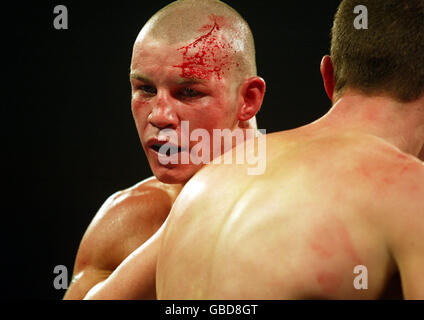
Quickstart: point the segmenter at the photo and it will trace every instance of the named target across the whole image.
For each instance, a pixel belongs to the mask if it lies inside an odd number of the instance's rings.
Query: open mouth
[[[180,152],[184,150],[184,149],[175,145],[163,144],[154,144],[149,147],[158,153],[162,155],[170,156]]]

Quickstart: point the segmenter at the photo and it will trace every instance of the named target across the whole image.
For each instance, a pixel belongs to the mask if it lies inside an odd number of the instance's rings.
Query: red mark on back
[[[351,241],[349,232],[345,226],[341,221],[338,221],[339,226],[338,227],[338,237],[340,240],[340,244],[342,249],[351,259],[355,265],[359,265],[362,264],[361,260],[356,251]]]
[[[317,272],[316,279],[322,290],[326,293],[330,294],[336,292],[339,288],[343,281],[342,277],[341,276],[331,272],[330,272],[323,271],[318,273]]]
[[[201,32],[208,32],[189,44],[178,49],[183,55],[183,60],[182,64],[173,66],[182,69],[181,77],[186,78],[208,79],[214,73],[220,80],[225,70],[229,71],[232,60],[229,54],[230,44],[222,41],[218,40],[218,32],[224,21],[222,17],[211,15],[210,18],[213,23],[202,26],[199,30]]]
[[[371,178],[371,169],[366,165],[368,164],[360,164],[362,165],[358,166],[358,170],[360,174],[368,178]]]
[[[315,229],[312,235],[310,243],[310,247],[318,258],[326,260],[335,257],[340,257],[341,255],[348,256],[351,261],[356,265],[361,264],[361,260],[357,254],[352,244],[350,237],[349,232],[342,221],[335,217],[331,217],[331,221],[329,218],[322,222],[313,229]]]
[[[312,251],[313,262],[316,264],[315,278],[322,291],[328,294],[335,293],[341,286],[346,277],[345,270],[353,270],[354,266],[362,264],[361,260],[352,242],[349,231],[342,220],[335,216],[331,215],[318,222],[313,228],[309,238],[309,247]]]
[[[311,249],[315,250],[314,251],[319,257],[324,259],[331,258],[334,254],[335,253],[331,252],[331,248],[328,248],[320,243],[311,243]]]

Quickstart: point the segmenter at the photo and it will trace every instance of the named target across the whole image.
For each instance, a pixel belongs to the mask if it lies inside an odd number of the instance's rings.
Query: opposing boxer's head
[[[262,103],[265,87],[264,81],[256,75],[255,51],[253,38],[249,26],[235,10],[220,1],[210,0],[181,0],[172,3],[159,11],[147,22],[140,32],[134,44],[130,75],[132,90],[132,110],[141,142],[153,172],[158,179],[166,183],[186,183],[204,164],[176,164],[162,165],[159,161],[159,146],[168,141],[163,134],[165,129],[173,131],[178,135],[178,141],[170,141],[178,147],[178,153],[190,152],[191,147],[204,141],[190,141],[189,135],[196,129],[206,129],[213,136],[212,129],[256,128],[255,115],[259,110]],[[182,130],[182,122],[189,123],[189,131]],[[210,156],[214,156],[214,146],[210,140]],[[184,148],[182,140],[189,141],[189,148]]]
[[[331,58],[325,57],[321,66],[327,93],[334,101],[343,94],[346,89],[354,89],[366,95],[387,95],[401,102],[409,102],[419,99],[424,93],[424,0],[410,0],[406,1],[398,0],[343,0],[340,5],[336,14],[332,31]],[[365,28],[361,17],[357,16],[366,14],[367,20]],[[360,23],[355,23],[356,18]]]

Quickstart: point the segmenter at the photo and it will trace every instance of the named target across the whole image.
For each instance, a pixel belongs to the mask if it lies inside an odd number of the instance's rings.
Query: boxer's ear
[[[335,87],[334,74],[333,64],[330,56],[326,55],[325,55],[322,60],[321,62],[320,69],[324,84],[325,90],[330,100],[333,101],[334,87]]]
[[[242,105],[238,112],[238,120],[242,121],[246,121],[250,119],[255,116],[260,109],[262,104],[265,92],[266,86],[265,81],[261,77],[255,76],[244,81],[240,88],[241,100]]]
[[[418,158],[422,161],[424,161],[424,144],[418,156]]]

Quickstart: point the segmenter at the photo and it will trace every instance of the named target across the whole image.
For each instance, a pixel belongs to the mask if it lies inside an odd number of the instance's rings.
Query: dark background
[[[130,186],[152,175],[144,156],[132,118],[130,107],[130,88],[128,77],[132,45],[140,29],[151,15],[171,1],[132,1],[74,3],[70,1],[22,3],[18,1],[2,10],[2,63],[1,132],[3,168],[2,214],[1,218],[3,251],[1,255],[1,299],[62,299],[64,291],[53,288],[54,272],[55,265],[67,265],[70,280],[75,256],[83,233],[98,209],[108,196],[116,191]],[[267,91],[263,106],[257,117],[259,128],[272,132],[294,128],[308,123],[323,115],[331,107],[324,91],[319,70],[321,57],[329,52],[330,34],[333,17],[339,1],[228,1],[248,22],[255,37],[258,72],[267,82]],[[69,17],[69,30],[55,30],[53,8],[60,4],[67,6]]]

